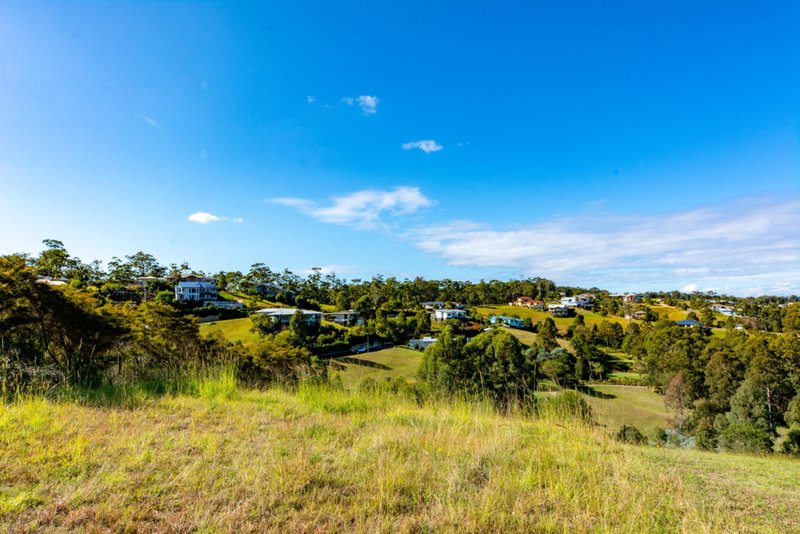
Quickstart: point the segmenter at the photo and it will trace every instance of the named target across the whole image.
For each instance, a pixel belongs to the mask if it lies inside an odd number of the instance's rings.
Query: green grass
[[[201,323],[199,326],[201,335],[207,335],[217,333],[217,332],[223,335],[226,340],[233,342],[240,341],[246,345],[256,343],[259,338],[258,334],[250,330],[252,326],[252,320],[248,317],[243,318],[233,319],[208,323]]]
[[[416,373],[422,359],[422,352],[403,347],[393,347],[388,349],[331,360],[329,369],[332,375],[340,376],[344,384],[349,387],[355,387],[366,378],[372,378],[380,383],[392,378],[399,377],[411,382],[416,381]]]
[[[304,386],[295,392],[231,390],[227,379],[218,387],[207,384],[195,395],[152,397],[133,407],[31,397],[0,405],[0,529],[6,532],[127,531],[236,532],[244,531],[475,532],[787,532],[800,530],[800,462],[777,457],[765,458],[623,445],[610,438],[607,430],[574,420],[518,414],[500,415],[485,404],[418,400],[401,394],[363,393]]]
[[[624,424],[635,425],[643,432],[657,428],[671,428],[670,421],[672,414],[665,408],[662,396],[643,386],[629,386],[596,384],[589,387],[601,396],[585,395],[586,399],[589,403],[598,422],[605,425],[612,430],[616,430]]]

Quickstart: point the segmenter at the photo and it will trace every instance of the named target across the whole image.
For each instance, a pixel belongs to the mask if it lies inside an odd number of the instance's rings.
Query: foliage
[[[624,425],[616,432],[616,439],[625,443],[640,445],[647,443],[647,439],[638,428],[632,425]]]
[[[748,422],[733,422],[725,427],[720,433],[719,438],[719,444],[723,449],[731,452],[764,454],[771,452],[773,445],[773,441],[768,432]]]

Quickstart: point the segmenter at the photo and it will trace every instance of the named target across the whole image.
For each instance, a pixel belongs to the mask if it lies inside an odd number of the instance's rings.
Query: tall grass
[[[276,387],[261,391],[241,388],[230,369],[196,372],[176,385],[108,390],[97,403],[83,394],[20,397],[0,407],[0,529],[8,531],[400,531],[518,531],[621,532],[790,531],[799,529],[800,465],[796,462],[624,446],[581,418],[569,403],[542,403],[537,414],[518,410],[500,414],[490,402],[417,396],[413,389],[373,387],[350,390],[335,385],[303,382],[291,389]],[[142,397],[136,404],[123,400]]]

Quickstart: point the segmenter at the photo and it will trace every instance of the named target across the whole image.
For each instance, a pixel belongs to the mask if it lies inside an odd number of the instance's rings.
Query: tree
[[[537,339],[538,343],[542,345],[547,350],[551,350],[557,348],[558,344],[557,340],[558,332],[556,325],[552,318],[547,317],[544,322],[540,327],[538,332]]]
[[[720,432],[719,439],[720,446],[725,450],[733,452],[758,453],[764,454],[772,451],[773,443],[772,439],[767,431],[752,424],[745,422],[736,422],[728,425]]]
[[[78,260],[71,258],[64,245],[61,241],[50,239],[46,239],[41,242],[45,245],[46,249],[42,251],[34,262],[39,272],[44,275],[55,278],[64,276],[67,270],[77,264]]]
[[[415,315],[416,327],[417,335],[421,335],[430,332],[432,326],[430,313],[425,310],[418,310]]]
[[[164,267],[160,266],[155,257],[142,251],[140,251],[126,257],[127,263],[129,267],[129,272],[138,277],[152,276],[153,277],[160,277],[166,275],[166,270]]]
[[[684,377],[684,373],[680,371],[670,381],[664,393],[664,401],[665,405],[676,413],[679,429],[683,429],[686,411],[691,407],[692,399],[692,390],[688,385]]]
[[[305,315],[301,310],[297,310],[291,317],[289,325],[289,332],[292,343],[298,346],[302,346],[306,344],[309,333],[309,329],[306,320]]]

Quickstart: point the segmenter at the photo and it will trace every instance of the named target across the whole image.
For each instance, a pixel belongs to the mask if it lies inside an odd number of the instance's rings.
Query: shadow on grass
[[[577,385],[576,388],[578,391],[591,397],[599,398],[604,399],[613,399],[618,397],[613,394],[604,393],[595,389],[590,386],[584,385]]]
[[[342,362],[357,365],[374,368],[385,370],[391,370],[391,367],[375,362],[367,360],[363,360],[356,357],[342,357],[337,359],[338,362]]]

